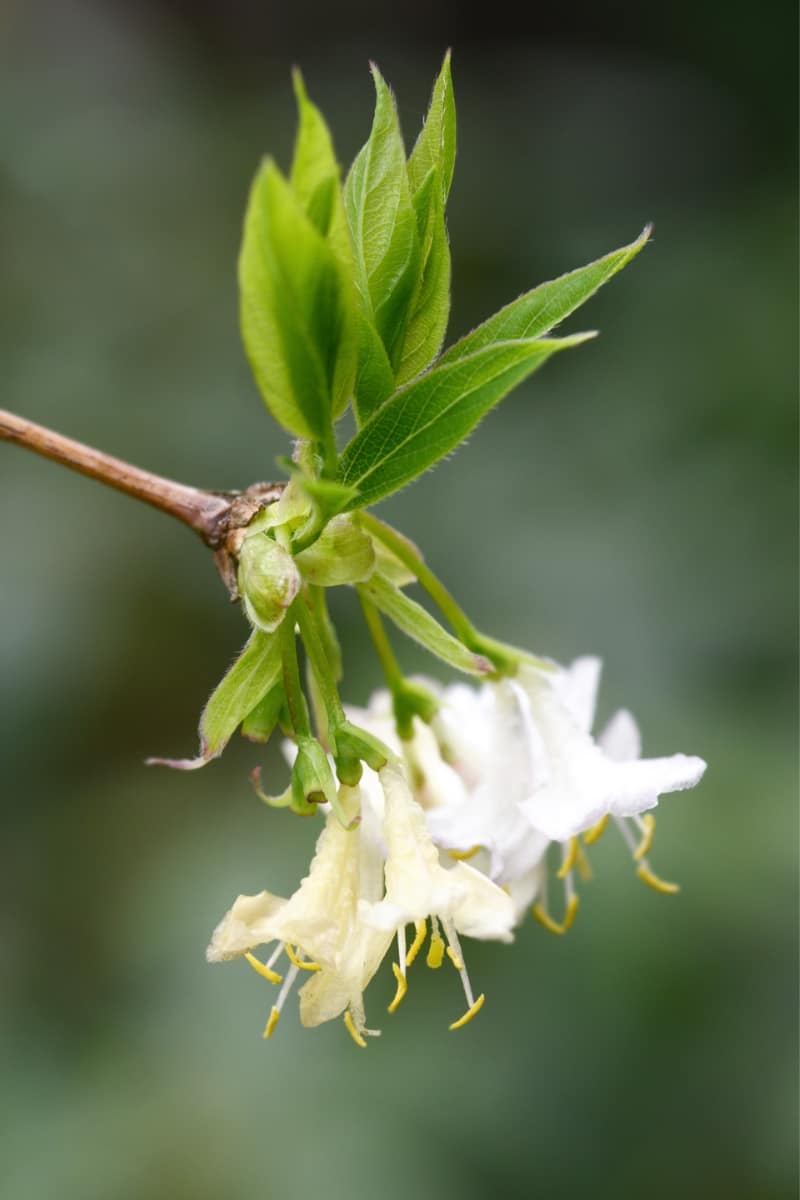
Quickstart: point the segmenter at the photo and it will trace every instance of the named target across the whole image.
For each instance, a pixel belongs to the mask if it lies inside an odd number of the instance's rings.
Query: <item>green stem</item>
[[[408,741],[414,737],[414,717],[418,715],[424,722],[430,722],[438,710],[439,702],[433,693],[424,685],[406,679],[391,646],[381,615],[363,587],[356,586],[367,626],[392,695],[393,708],[396,728],[401,741]]]
[[[346,718],[337,687],[325,653],[323,642],[318,633],[314,619],[304,599],[295,600],[296,618],[309,661],[318,686],[321,699],[327,713],[329,729],[332,733],[341,724],[345,722]]]
[[[400,687],[403,681],[403,673],[391,645],[382,619],[377,609],[368,597],[362,588],[357,586],[356,590],[358,594],[366,624],[372,640],[383,671],[390,689],[393,693]]]
[[[452,626],[457,635],[467,644],[469,639],[475,636],[477,631],[451,593],[426,564],[407,539],[382,521],[369,513],[363,512],[358,515],[362,525],[385,545],[414,575],[424,590],[428,593]]]
[[[305,698],[301,683],[297,653],[295,626],[301,606],[296,599],[287,612],[279,630],[282,664],[283,680],[288,710],[296,738],[311,737],[311,732]]]
[[[490,660],[499,674],[515,674],[521,659],[528,656],[512,647],[481,633],[475,626],[440,579],[433,573],[410,542],[390,526],[369,513],[363,512],[359,515],[360,522],[370,533],[384,544],[398,560],[410,570],[449,622],[458,638],[467,649]]]

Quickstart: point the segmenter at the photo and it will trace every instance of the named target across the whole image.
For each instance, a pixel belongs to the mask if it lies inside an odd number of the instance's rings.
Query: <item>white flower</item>
[[[302,969],[315,973],[299,994],[302,1024],[315,1025],[345,1013],[345,1022],[353,1037],[362,1045],[365,1031],[363,992],[389,947],[392,935],[362,922],[358,910],[359,899],[378,900],[382,892],[382,855],[370,831],[368,808],[358,789],[340,789],[340,806],[346,816],[356,817],[360,811],[368,819],[350,830],[330,811],[308,872],[293,896],[287,900],[265,891],[255,896],[240,896],[214,931],[206,956],[211,963],[243,956],[270,982],[282,982],[273,967],[284,952],[291,963],[265,1029],[265,1037],[271,1036],[295,979]],[[255,946],[278,942],[266,965],[250,953]]]
[[[399,988],[389,1011],[395,1009],[407,991],[406,970],[423,945],[427,935],[427,919],[432,923],[431,943],[427,958],[429,966],[439,967],[446,952],[460,974],[467,1001],[467,1012],[450,1027],[459,1028],[475,1015],[483,1003],[483,995],[475,999],[463,960],[458,934],[485,939],[512,940],[514,909],[510,897],[483,874],[462,861],[449,868],[443,867],[426,825],[424,812],[413,796],[403,770],[399,765],[390,763],[378,773],[385,798],[383,829],[386,845],[386,896],[379,903],[360,905],[365,920],[374,927],[398,933],[398,963],[392,965]],[[406,949],[405,928],[413,922],[417,933],[410,948]]]
[[[643,812],[655,805],[661,793],[695,785],[706,769],[702,759],[682,755],[640,761],[640,738],[634,719],[624,710],[616,715],[595,743],[591,736],[600,672],[600,660],[584,656],[567,668],[539,669],[523,665],[517,678],[486,685],[478,691],[460,684],[443,690],[435,727],[452,765],[443,762],[438,742],[418,724],[412,755],[424,778],[420,788],[429,829],[436,843],[470,859],[509,891],[519,919],[537,894],[543,897],[533,912],[551,931],[562,933],[570,926],[578,907],[572,872],[576,864],[587,873],[588,863],[575,835],[585,831],[587,843],[597,838],[608,815],[612,815],[636,860],[639,877],[660,890],[676,890],[653,874],[645,857],[653,834],[653,817]],[[554,921],[547,912],[545,855],[552,841],[562,842],[562,863],[557,875],[564,881],[566,913],[562,922]]]
[[[654,759],[616,759],[591,737],[600,668],[599,659],[578,659],[570,668],[550,673],[523,664],[517,680],[509,683],[517,694],[534,765],[533,790],[520,806],[533,827],[554,840],[564,841],[595,826],[607,814],[622,818],[636,816],[656,805],[661,794],[693,787],[702,777],[707,765],[701,758],[680,754]]]

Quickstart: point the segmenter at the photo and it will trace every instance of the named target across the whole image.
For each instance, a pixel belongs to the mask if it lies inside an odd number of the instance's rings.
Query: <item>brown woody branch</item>
[[[235,533],[249,523],[256,511],[279,497],[285,485],[281,483],[257,483],[243,491],[218,492],[194,488],[144,470],[5,410],[0,409],[0,439],[15,443],[168,513],[198,533],[206,544],[217,553],[220,570],[230,587],[231,581],[224,568],[229,552],[236,553]]]

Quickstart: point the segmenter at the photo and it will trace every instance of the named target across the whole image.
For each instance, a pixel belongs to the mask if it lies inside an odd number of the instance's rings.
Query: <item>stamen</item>
[[[388,1007],[388,1012],[393,1013],[398,1007],[408,990],[408,984],[405,976],[398,964],[393,962],[392,968],[397,984],[397,989],[394,997]]]
[[[426,959],[426,963],[429,968],[438,969],[442,965],[445,949],[445,945],[444,941],[439,933],[432,934],[428,952]]]
[[[256,972],[273,984],[281,983],[283,977],[271,969],[269,965],[264,964],[250,952],[246,952],[244,956],[246,960]]]
[[[445,944],[439,930],[439,924],[436,916],[431,914],[431,938],[426,960],[427,966],[432,969],[437,969],[442,965],[445,949]]]
[[[588,856],[579,843],[576,858],[576,863],[577,869],[582,881],[587,882],[593,878],[593,873],[590,861]]]
[[[462,1017],[449,1025],[449,1030],[452,1031],[459,1029],[468,1024],[481,1009],[485,1001],[485,994],[482,993],[462,1016]]]
[[[270,1013],[263,1035],[262,1035],[264,1039],[269,1039],[272,1035],[279,1020],[280,1016],[280,1010],[277,1006],[273,1006]]]
[[[406,954],[405,962],[407,967],[413,963],[424,943],[427,936],[427,923],[425,919],[415,922],[415,936]]]
[[[674,894],[680,892],[680,885],[663,880],[653,872],[646,861],[642,861],[635,870],[637,875],[646,885],[663,894]]]
[[[448,945],[446,953],[456,970],[463,970],[463,963],[454,952],[452,946]]]
[[[313,972],[321,970],[320,964],[309,959],[304,960],[299,958],[295,949],[289,942],[284,944],[287,956],[295,967],[305,970]]]
[[[470,859],[476,855],[481,848],[481,844],[476,844],[465,850],[460,850],[452,849],[448,851],[451,858],[458,861],[465,861]]]
[[[561,879],[565,879],[575,864],[578,853],[579,846],[577,837],[571,837],[567,843],[562,846],[562,862],[561,866],[557,872],[557,878]]]
[[[405,976],[407,961],[406,937],[405,924],[398,929],[397,935],[398,949],[398,963],[402,974]]]
[[[583,834],[583,840],[586,845],[590,845],[597,841],[604,831],[608,823],[610,814],[606,813],[598,822]]]
[[[279,993],[275,1007],[279,1015],[288,996],[292,986],[299,973],[297,965],[291,965]],[[278,1017],[276,1016],[273,1022],[271,1015],[270,1020],[273,1029]]]
[[[577,914],[579,906],[579,896],[573,892],[567,901],[567,905],[563,921],[559,923],[552,917],[540,903],[533,905],[532,915],[552,934],[563,935],[569,930]]]
[[[652,846],[655,830],[655,818],[653,814],[648,813],[643,816],[635,818],[637,824],[643,835],[641,840],[633,854],[634,860],[638,861],[642,861],[649,852]]]
[[[448,920],[442,922],[448,942],[448,955],[459,973],[469,1009],[473,1008],[475,1002],[468,974],[464,965],[463,956],[454,923]]]
[[[357,1029],[353,1020],[351,1012],[348,1008],[344,1014],[344,1023],[346,1028],[356,1045],[360,1048],[367,1048],[367,1042]]]

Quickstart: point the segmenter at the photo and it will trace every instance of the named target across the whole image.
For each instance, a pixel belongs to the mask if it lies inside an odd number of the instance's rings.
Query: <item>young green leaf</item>
[[[299,121],[290,180],[293,189],[309,218],[330,245],[349,281],[353,276],[353,254],[344,206],[341,182],[341,174],[330,132],[322,114],[309,98],[300,71],[296,68],[293,73],[293,82],[298,108]],[[350,398],[345,390],[335,398],[334,417],[340,416]],[[355,306],[355,295],[351,299],[351,306]]]
[[[587,300],[604,284],[638,254],[650,236],[652,226],[647,226],[635,241],[585,266],[539,286],[509,304],[447,350],[441,357],[440,364],[449,363],[475,352],[493,343],[515,339],[537,338],[547,333]]]
[[[432,168],[438,167],[443,202],[447,199],[452,181],[456,150],[456,112],[451,73],[449,49],[445,56],[441,70],[434,87],[428,112],[422,129],[408,161],[408,174],[412,193],[418,191]]]
[[[377,572],[367,582],[359,585],[357,590],[364,595],[403,632],[445,662],[459,670],[474,675],[489,674],[494,669],[489,660],[468,650],[455,638],[445,630],[427,610],[406,595]]]
[[[439,168],[434,166],[429,172],[414,198],[421,249],[422,268],[411,306],[396,381],[399,386],[416,376],[430,364],[440,350],[445,334],[449,317],[451,265]]]
[[[272,415],[293,434],[329,444],[332,440],[332,418],[343,410],[350,396],[355,375],[357,348],[356,315],[348,273],[333,249],[305,211],[299,198],[273,162],[267,160],[256,176],[249,199],[239,264],[242,330],[245,347],[259,387]]]
[[[250,715],[259,703],[278,681],[281,673],[281,659],[279,639],[256,629],[240,654],[210,697],[200,718],[200,755],[193,759],[177,759],[151,758],[147,760],[149,765],[164,765],[183,770],[197,769],[220,755],[237,727]]]
[[[359,493],[350,507],[367,506],[405,485],[454,449],[472,431],[486,413],[514,387],[558,351],[580,344],[595,334],[585,333],[559,339],[520,340],[493,344],[452,363],[440,364],[402,389],[375,414],[346,447],[340,461],[340,478],[344,483],[358,487]]]
[[[408,181],[404,149],[394,98],[377,68],[373,67],[376,95],[374,120],[368,141],[356,157],[345,183],[345,206],[355,253],[357,286],[364,320],[375,327],[394,373],[399,362],[411,303],[420,273],[420,251],[416,217]],[[363,422],[375,406],[375,400],[368,387],[369,374],[360,371],[356,393],[357,414]],[[361,337],[367,353],[374,354],[366,339]]]

